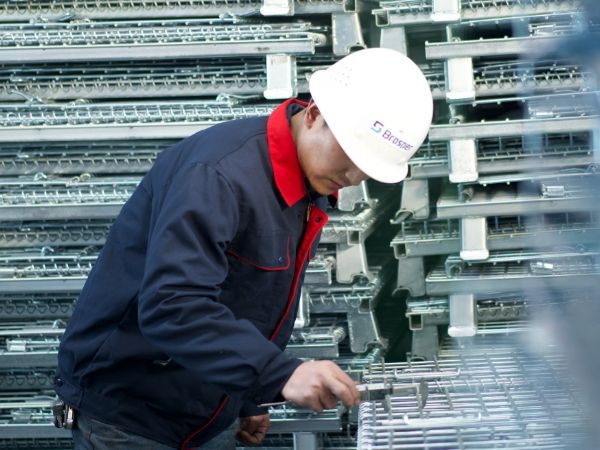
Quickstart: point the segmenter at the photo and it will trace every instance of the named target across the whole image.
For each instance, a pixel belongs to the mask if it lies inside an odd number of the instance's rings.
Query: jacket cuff
[[[245,402],[240,410],[239,415],[240,418],[256,416],[264,415],[269,413],[268,408],[264,407],[259,407],[252,401]]]
[[[285,400],[281,394],[281,391],[295,370],[303,361],[297,358],[291,357],[282,352],[265,366],[258,378],[260,384],[257,393],[252,399],[256,405],[267,403],[276,402]]]

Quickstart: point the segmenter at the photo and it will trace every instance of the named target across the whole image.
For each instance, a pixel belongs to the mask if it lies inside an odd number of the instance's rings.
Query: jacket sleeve
[[[195,164],[177,173],[165,193],[153,193],[157,198],[148,240],[146,264],[139,296],[138,313],[141,332],[155,346],[184,367],[197,373],[199,381],[217,385],[232,395],[254,392],[253,401],[257,404],[271,401],[276,398],[287,380],[301,361],[286,355],[276,345],[265,338],[252,323],[244,319],[236,319],[230,309],[219,303],[220,286],[228,274],[228,263],[224,251],[236,232],[239,220],[239,205],[231,185],[215,168],[202,164]]]
[[[253,401],[246,401],[243,405],[240,411],[239,416],[240,418],[256,416],[264,415],[269,413],[268,407],[260,407],[256,405]]]

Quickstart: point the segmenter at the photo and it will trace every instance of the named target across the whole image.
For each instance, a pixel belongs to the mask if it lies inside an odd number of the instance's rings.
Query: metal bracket
[[[407,55],[407,43],[406,32],[405,27],[399,26],[394,26],[380,29],[380,47],[385,48],[392,49],[398,51],[403,54]]]
[[[479,176],[478,172],[477,153],[475,139],[468,139],[464,140],[453,140],[449,142],[449,147],[448,162],[450,171],[449,176],[449,180],[453,183],[473,182],[477,180]]]
[[[421,329],[412,331],[412,336],[411,353],[408,358],[412,360],[418,359],[433,360],[438,355],[439,344],[438,325],[426,325]]]
[[[450,22],[459,21],[461,17],[460,13],[461,9],[460,4],[460,0],[433,0],[433,10],[431,16],[431,20],[434,22]]]
[[[425,276],[424,261],[422,257],[398,258],[398,270],[397,283],[398,289],[404,289],[409,291],[412,297],[417,297],[425,295]]]
[[[410,180],[405,180],[402,185],[401,206],[399,213],[406,212],[411,213],[413,219],[427,219],[430,214],[430,207],[428,183],[428,179],[412,179]]]
[[[350,340],[351,351],[357,354],[361,354],[367,351],[369,345],[377,345],[387,349],[388,341],[380,335],[379,328],[375,319],[374,310],[374,305],[370,302],[369,311],[361,311],[361,305],[353,305],[348,310],[348,329]]]
[[[264,16],[293,16],[295,11],[294,10],[294,0],[263,0],[263,4],[260,9],[260,13]]]
[[[310,296],[307,290],[302,286],[299,300],[299,304],[297,314],[294,325],[293,329],[301,329],[309,326],[310,320]]]
[[[297,96],[297,85],[296,57],[291,55],[279,54],[266,55],[266,65],[267,87],[263,94],[266,99],[284,99]]]
[[[473,294],[453,294],[449,296],[449,323],[448,334],[452,337],[465,337],[474,336],[477,331],[477,318],[476,301]]]
[[[293,434],[293,446],[294,450],[319,450],[321,447],[321,441],[320,437],[316,433],[306,432],[297,432]]]
[[[461,241],[461,247],[460,256],[463,260],[470,261],[478,261],[487,259],[489,256],[489,251],[487,247],[487,221],[485,217],[465,217],[460,219]]]
[[[360,244],[336,243],[336,280],[340,283],[352,283],[355,276],[360,275],[366,276],[369,280],[373,280],[374,276],[369,269],[367,258],[366,249],[364,244]]]
[[[374,207],[375,200],[370,198],[367,185],[365,181],[362,181],[359,185],[346,187],[339,191],[337,206],[340,211],[353,211],[358,204],[367,204]]]
[[[332,25],[333,53],[336,55],[347,55],[354,48],[366,48],[359,19],[358,13],[354,12],[349,13],[332,13]]]
[[[451,58],[445,61],[445,66],[447,85],[446,97],[449,102],[461,100],[472,100],[476,98],[475,89],[473,65],[472,58],[468,57],[462,58]]]

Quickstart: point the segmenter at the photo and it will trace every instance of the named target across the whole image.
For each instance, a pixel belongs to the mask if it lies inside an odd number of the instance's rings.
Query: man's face
[[[311,103],[305,111],[303,127],[297,143],[299,162],[304,174],[315,191],[322,195],[329,195],[344,187],[355,185],[368,178],[348,157],[335,138],[317,108]]]

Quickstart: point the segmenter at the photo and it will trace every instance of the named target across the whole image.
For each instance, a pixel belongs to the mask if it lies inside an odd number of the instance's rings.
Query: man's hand
[[[302,363],[293,373],[281,391],[283,397],[297,405],[307,407],[317,412],[335,407],[339,398],[348,408],[360,403],[360,396],[354,381],[332,361],[312,361]]]
[[[262,442],[270,426],[270,421],[269,414],[265,414],[263,415],[240,418],[240,428],[236,434],[236,439],[246,445],[257,445]]]

